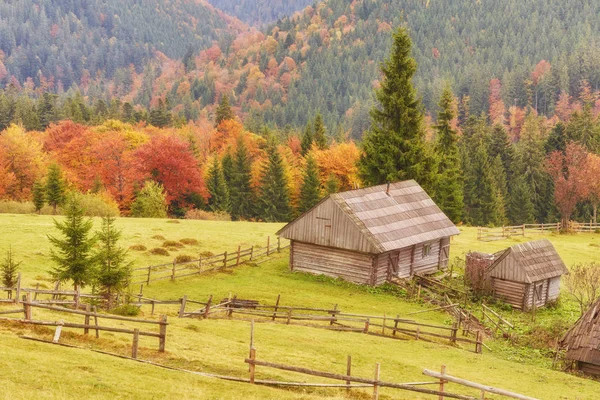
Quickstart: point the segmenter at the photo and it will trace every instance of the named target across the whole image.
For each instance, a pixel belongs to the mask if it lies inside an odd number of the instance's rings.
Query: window
[[[430,256],[431,252],[431,243],[427,243],[423,245],[422,256],[422,258],[425,258]]]

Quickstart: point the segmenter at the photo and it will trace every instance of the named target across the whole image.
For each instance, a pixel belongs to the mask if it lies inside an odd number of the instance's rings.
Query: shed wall
[[[527,287],[527,285],[523,283],[505,280],[498,278],[492,278],[492,289],[495,297],[500,299],[518,309],[522,309],[523,305],[523,301]]]
[[[554,277],[556,278],[551,278],[549,284],[548,296],[548,300],[551,301],[555,300],[559,297],[560,293],[560,285],[561,277]]]
[[[415,247],[414,261],[413,270],[413,274],[426,274],[434,272],[439,269],[440,244],[440,240],[430,242],[417,244]],[[423,256],[423,250],[426,244],[430,244],[430,251],[428,256]]]
[[[542,280],[544,281],[539,281],[529,285],[526,292],[526,308],[530,310],[533,306],[534,292],[534,287],[535,285],[535,290],[539,291],[540,297],[536,296],[535,301],[535,307],[537,308],[544,307],[546,303],[547,298],[548,286],[548,280]],[[541,289],[538,288],[541,286]]]
[[[373,255],[355,252],[331,247],[327,247],[295,241],[291,241],[290,260],[292,270],[337,277],[353,282],[363,284],[372,284],[372,279]]]
[[[519,282],[528,282],[527,277],[523,268],[520,268],[512,254],[508,254],[490,273],[490,277],[498,278],[503,280]]]
[[[577,364],[578,369],[587,374],[592,375],[598,377],[600,377],[600,365],[593,364],[579,361]]]

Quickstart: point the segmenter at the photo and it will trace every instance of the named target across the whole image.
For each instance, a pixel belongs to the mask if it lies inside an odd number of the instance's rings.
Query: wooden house
[[[337,277],[360,284],[379,285],[394,277],[406,278],[416,274],[428,274],[447,266],[449,257],[450,237],[460,232],[456,227],[437,206],[422,188],[413,180],[376,186],[328,195],[312,208],[284,227],[277,234],[291,241],[290,268],[294,271],[300,271]]]
[[[576,368],[588,374],[600,377],[600,299],[598,299],[565,335],[561,340],[561,345],[566,348],[565,358],[575,361]]]
[[[566,266],[549,240],[544,239],[515,245],[493,255],[493,262],[486,270],[485,275],[494,296],[502,299],[507,303],[518,309],[527,310],[544,306],[549,302],[558,298],[560,290],[560,282],[561,276],[568,273]]]

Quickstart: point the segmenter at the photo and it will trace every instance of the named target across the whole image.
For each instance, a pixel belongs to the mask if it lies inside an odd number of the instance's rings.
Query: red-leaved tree
[[[560,213],[563,230],[568,229],[568,224],[570,217],[578,202],[586,197],[589,189],[586,180],[586,169],[588,153],[584,147],[574,142],[569,142],[564,153],[560,151],[555,151],[550,154],[546,161],[547,170],[554,182],[554,192],[555,202]]]
[[[158,135],[151,138],[149,142],[141,146],[135,153],[138,165],[137,169],[144,177],[149,178],[163,185],[167,193],[167,201],[181,205],[187,204],[186,198],[188,194],[197,193],[206,200],[209,195],[201,171],[188,143],[179,137],[168,135]]]

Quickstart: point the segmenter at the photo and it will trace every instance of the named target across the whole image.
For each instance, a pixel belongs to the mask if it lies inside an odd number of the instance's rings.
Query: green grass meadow
[[[487,339],[492,350],[475,355],[470,346],[453,347],[445,343],[389,339],[355,333],[339,332],[301,326],[256,322],[255,327],[255,344],[258,359],[340,373],[345,373],[347,355],[352,355],[354,376],[373,377],[375,363],[381,363],[381,379],[396,382],[429,381],[422,373],[423,368],[438,370],[445,364],[449,374],[543,399],[598,399],[600,391],[600,382],[553,370],[551,361],[540,351],[511,346],[507,341]],[[348,394],[342,389],[278,389],[225,381],[160,368],[89,351],[24,340],[17,336],[23,334],[51,340],[54,330],[1,325],[0,332],[0,399],[73,399],[77,398],[160,399],[171,397],[190,399],[370,399],[372,390],[354,389]],[[337,307],[348,312],[396,316],[433,307],[402,299],[392,290],[357,286],[340,281],[289,272],[287,250],[268,261],[178,280],[152,283],[144,289],[144,296],[162,299],[177,299],[185,294],[191,299],[205,302],[210,294],[219,300],[231,294],[272,304],[280,293],[282,305],[304,305],[314,307]],[[177,318],[178,306],[157,306],[157,314],[169,315],[167,353],[157,354],[157,339],[144,337],[140,341],[140,358],[183,369],[248,378],[248,368],[244,361],[248,354],[250,321],[217,319],[201,320]],[[238,246],[261,245],[283,225],[234,222],[149,220],[120,218],[116,223],[123,232],[122,246],[145,245],[146,251],[129,251],[135,267],[170,262],[176,255],[233,250]],[[11,246],[17,260],[23,261],[21,268],[25,285],[51,285],[48,234],[56,234],[51,217],[24,215],[0,215],[0,249],[2,253]],[[547,235],[569,266],[579,262],[600,261],[600,234]],[[83,337],[80,330],[65,330],[61,342],[127,355],[131,345],[131,335],[101,333],[101,338]],[[487,243],[477,242],[475,228],[461,227],[461,235],[452,240],[451,257],[462,256],[469,250],[494,252],[515,243],[542,237],[537,235]],[[552,323],[557,317],[570,322],[578,317],[571,301],[565,299],[557,310],[539,310],[535,324]],[[327,380],[257,366],[257,379],[316,382]],[[186,245],[167,256],[150,255],[149,251],[168,240],[197,239],[198,245]],[[451,317],[441,311],[414,315],[415,320],[437,324],[451,325]],[[431,399],[435,397],[383,388],[380,399]],[[503,314],[526,330],[530,324],[530,315],[503,310]],[[36,309],[33,318],[55,320],[63,316]],[[480,397],[476,391],[449,384],[448,390]],[[149,307],[143,306],[141,317],[151,318]],[[128,326],[118,321],[114,326]],[[500,397],[488,395],[486,400]]]

